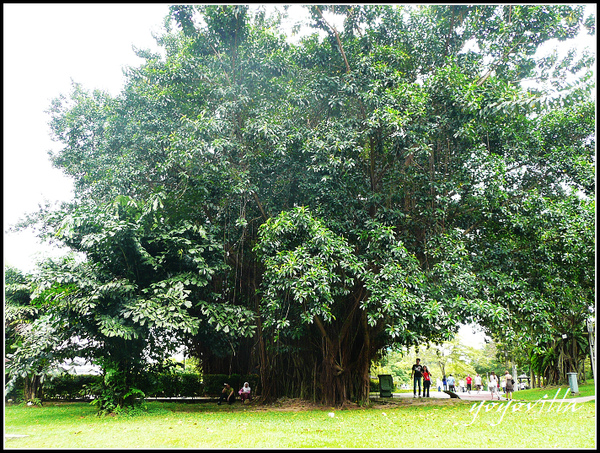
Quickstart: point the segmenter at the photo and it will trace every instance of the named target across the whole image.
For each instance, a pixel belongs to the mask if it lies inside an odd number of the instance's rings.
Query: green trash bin
[[[573,394],[577,394],[579,393],[578,388],[577,377],[577,373],[573,372],[567,372],[568,380],[572,395]]]
[[[393,383],[393,379],[392,375],[379,375],[380,393],[380,397],[392,397]]]

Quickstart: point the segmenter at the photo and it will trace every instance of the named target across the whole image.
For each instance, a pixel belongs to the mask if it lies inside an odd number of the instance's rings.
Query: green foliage
[[[57,399],[70,400],[81,398],[88,398],[94,396],[90,393],[90,389],[95,387],[100,384],[101,376],[95,375],[78,375],[67,373],[63,373],[52,377],[44,382],[43,391],[44,399],[49,400]]]
[[[461,345],[458,337],[452,340],[436,344],[424,344],[401,351],[389,350],[377,361],[377,368],[374,367],[373,372],[393,374],[399,383],[412,385],[410,378],[412,365],[416,362],[416,358],[420,358],[420,363],[427,366],[432,376],[432,385],[435,386],[436,381],[451,374],[458,379],[464,378],[468,375],[475,376],[476,373],[484,374],[491,370],[486,359],[486,353],[467,346]]]
[[[37,332],[36,326],[43,322],[38,319],[40,315],[38,308],[30,303],[30,297],[33,290],[32,276],[25,275],[17,269],[9,266],[4,268],[4,332],[6,361],[9,365],[5,367],[5,396],[19,399],[32,400],[41,397],[40,384],[45,374],[51,365],[47,352],[43,347],[38,348],[37,340],[32,338]],[[13,352],[23,347],[33,352],[34,357],[26,361],[21,361],[13,356]],[[22,393],[17,389],[17,385],[22,385]]]
[[[496,289],[492,294],[503,302],[509,314],[501,324],[491,330],[512,356],[514,348],[528,354],[520,358],[521,364],[553,382],[565,381],[568,370],[578,371],[588,352],[586,320],[594,313],[592,276],[594,272],[595,240],[592,232],[594,203],[575,194],[569,194],[556,201],[538,196],[533,197],[514,209],[514,223],[509,234],[505,234],[507,227],[503,227],[502,239],[496,240],[493,255],[485,254],[486,263],[481,273],[482,278],[489,278],[496,282]],[[516,270],[525,278],[516,282],[513,276]],[[568,339],[563,339],[564,333],[569,333]],[[511,294],[509,299],[503,294]]]
[[[410,372],[412,364],[408,364],[408,360],[404,360],[398,357],[392,352],[388,352],[380,359],[372,364],[370,371],[371,376],[377,376],[381,374],[388,374],[392,375],[395,384],[412,384],[410,377]],[[371,379],[370,386],[370,391],[379,391],[379,381]],[[377,383],[375,387],[373,387],[373,382]]]
[[[476,372],[482,376],[485,376],[492,371],[498,376],[502,376],[507,369],[511,371],[510,360],[514,357],[506,355],[500,346],[493,341],[490,342],[485,344],[479,352],[473,356],[472,364]],[[521,363],[517,363],[519,370],[522,370]]]
[[[5,391],[9,393],[13,390],[15,385],[19,382],[24,383],[24,399],[29,400],[42,397],[42,386],[44,381],[63,360],[74,356],[79,348],[74,339],[69,336],[64,319],[56,319],[49,315],[44,315],[20,328],[20,339],[13,353],[7,354],[9,360],[6,365],[6,370],[8,377],[5,386]]]
[[[15,268],[9,266],[4,268],[4,321],[5,341],[7,352],[12,350],[17,347],[22,340],[29,327],[29,324],[38,317],[38,310],[36,306],[30,304],[30,296],[32,292],[32,280],[31,276],[24,275],[22,272]]]
[[[24,397],[24,386],[22,378],[17,378],[11,386],[9,387],[5,385],[4,393],[5,397],[5,401],[8,402],[23,401]],[[8,383],[10,379],[5,371],[5,383]]]
[[[38,398],[32,398],[22,402],[21,405],[28,406],[38,407],[42,407],[43,405],[42,400]]]
[[[103,397],[95,400],[102,410],[110,411],[127,404],[139,395],[126,375],[134,376],[143,367],[145,350],[151,344],[150,353],[158,357],[169,354],[175,346],[164,342],[162,338],[175,335],[194,335],[198,332],[201,315],[206,326],[216,323],[223,339],[234,338],[252,333],[252,325],[244,321],[253,317],[251,313],[239,307],[217,310],[209,292],[204,291],[214,271],[222,267],[217,247],[202,228],[183,221],[177,227],[165,222],[161,209],[161,197],[157,195],[152,202],[141,206],[129,197],[120,196],[111,204],[100,208],[83,206],[63,219],[56,228],[58,238],[75,250],[86,255],[87,261],[81,263],[68,260],[61,263],[47,263],[37,278],[38,283],[32,296],[34,303],[43,307],[48,316],[37,321],[36,339],[19,347],[11,366],[16,374],[17,357],[41,359],[38,350],[45,347],[48,355],[56,354],[57,344],[73,335],[78,336],[79,351],[83,356],[102,364],[105,378]],[[41,334],[49,340],[43,343]],[[47,327],[41,328],[43,321]]]
[[[92,384],[88,389],[93,394],[97,396],[89,403],[97,408],[98,415],[105,415],[117,412],[126,407],[134,406],[142,404],[145,396],[144,392],[137,387],[137,383],[134,380],[136,376],[131,370],[124,369],[117,363],[109,359],[105,359],[100,362],[103,369],[102,379]]]
[[[173,374],[167,373],[161,373],[145,372],[141,378],[140,387],[147,397],[196,397],[205,395],[205,384],[202,375],[195,373],[177,373]]]

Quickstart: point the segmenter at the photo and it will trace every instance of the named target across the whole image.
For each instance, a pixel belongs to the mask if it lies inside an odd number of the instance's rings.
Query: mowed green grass
[[[537,388],[517,391],[513,392],[513,398],[516,399],[532,400],[545,399],[569,399],[596,395],[594,380],[588,379],[586,383],[578,383],[578,389],[579,393],[575,395],[571,394],[569,385],[555,386],[549,386],[542,389]]]
[[[564,411],[549,410],[548,405],[515,408],[516,403],[494,402],[475,403],[448,399],[425,401],[395,398],[390,404],[369,408],[338,410],[333,408],[284,410],[256,405],[217,406],[213,403],[188,404],[156,402],[146,403],[147,412],[132,416],[123,415],[99,417],[95,415],[95,408],[86,403],[45,403],[44,407],[5,406],[5,435],[28,435],[20,438],[5,437],[5,448],[315,448],[596,448],[596,420],[595,403],[578,403]]]

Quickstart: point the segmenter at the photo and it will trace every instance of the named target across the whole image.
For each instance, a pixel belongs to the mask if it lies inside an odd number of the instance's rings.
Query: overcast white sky
[[[52,99],[62,93],[67,94],[70,90],[71,79],[89,89],[105,89],[115,96],[123,85],[122,68],[129,65],[138,66],[142,61],[134,55],[132,47],[157,49],[151,31],[160,32],[169,4],[123,4],[117,3],[57,4],[3,4],[4,106],[4,207],[4,242],[3,253],[5,265],[12,265],[26,271],[33,271],[36,260],[49,253],[49,248],[40,244],[31,232],[9,233],[8,228],[26,214],[37,210],[38,204],[44,201],[68,200],[71,196],[71,182],[51,166],[46,151],[57,148],[58,144],[50,141],[47,110]]]
[[[38,204],[45,201],[70,200],[72,183],[59,171],[52,168],[46,151],[56,149],[59,145],[50,140],[47,111],[51,100],[62,93],[67,94],[70,90],[71,79],[90,89],[104,89],[116,95],[123,85],[122,68],[128,65],[137,65],[141,63],[132,50],[132,45],[143,48],[157,48],[150,32],[160,31],[164,17],[168,12],[168,4],[3,4],[4,129],[3,155],[4,163],[4,263],[28,271],[33,270],[36,258],[49,249],[41,246],[32,233],[7,233],[7,229],[25,214],[37,210]]]

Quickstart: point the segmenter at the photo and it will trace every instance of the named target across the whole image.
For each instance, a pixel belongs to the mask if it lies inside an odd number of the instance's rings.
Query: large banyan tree
[[[127,69],[124,89],[115,97],[75,85],[71,94],[57,99],[51,107],[52,131],[63,147],[52,155],[53,164],[75,179],[76,201],[46,218],[46,231],[87,256],[112,280],[128,279],[139,303],[115,308],[109,316],[122,327],[113,336],[129,331],[150,312],[139,311],[142,303],[161,304],[157,288],[186,299],[176,310],[186,324],[171,341],[186,345],[207,372],[244,373],[259,369],[264,397],[296,396],[334,404],[368,399],[370,363],[387,349],[450,339],[463,322],[477,321],[492,331],[508,324],[516,335],[517,314],[533,320],[543,307],[523,314],[528,301],[554,297],[539,281],[553,272],[562,255],[556,253],[534,271],[525,263],[546,238],[527,234],[523,225],[567,198],[575,206],[571,220],[594,209],[594,107],[590,94],[592,55],[536,56],[536,50],[550,40],[567,41],[586,28],[593,33],[593,20],[584,21],[583,7],[568,5],[487,5],[421,6],[381,5],[305,6],[313,33],[293,42],[279,17],[241,5],[208,6],[171,6],[164,34],[156,38],[164,52],[135,50],[145,63]],[[585,306],[593,305],[593,275],[586,271],[561,279],[561,288],[574,287]],[[585,215],[579,247],[578,265],[593,267],[593,226]],[[104,234],[102,222],[111,223],[112,236]],[[540,83],[526,86],[520,82],[535,78]],[[97,251],[108,243],[112,251]]]

